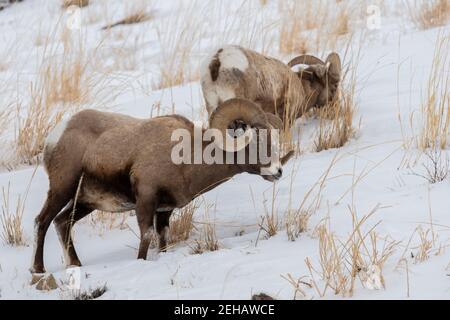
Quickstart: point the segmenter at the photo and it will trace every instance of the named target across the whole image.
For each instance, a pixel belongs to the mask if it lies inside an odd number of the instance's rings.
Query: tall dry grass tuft
[[[425,100],[422,105],[422,124],[418,139],[418,146],[423,150],[429,148],[438,148],[445,149],[448,145],[448,139],[450,124],[450,73],[447,71],[450,70],[450,34],[446,33],[442,33],[438,37],[431,70],[428,82]]]
[[[288,207],[284,217],[284,222],[286,227],[286,231],[289,241],[294,241],[303,233],[307,231],[309,222],[312,215],[316,213],[320,206],[322,194],[327,180],[333,168],[339,159],[338,158],[337,152],[324,172],[305,194],[297,209],[292,207],[292,185],[294,178],[294,174],[291,175],[291,183],[289,201]]]
[[[14,246],[21,246],[25,245],[25,240],[24,233],[22,225],[22,220],[24,212],[24,202],[19,196],[16,203],[15,208],[11,208],[10,199],[10,183],[7,188],[2,187],[2,195],[3,199],[2,208],[2,213],[0,216],[0,221],[2,225],[2,230],[1,237],[6,244]]]
[[[342,77],[336,98],[326,106],[318,110],[319,125],[314,142],[315,148],[317,152],[334,148],[339,148],[345,145],[353,136],[355,132],[355,128],[353,124],[354,115],[357,109],[356,94],[357,68],[361,52],[360,47],[358,52],[347,67],[343,69]],[[346,48],[348,53],[349,47]]]
[[[65,26],[56,25],[43,49],[36,79],[31,82],[25,94],[26,102],[17,101],[17,119],[16,150],[18,161],[22,163],[32,163],[38,160],[38,155],[42,152],[45,139],[52,128],[62,120],[63,116],[70,115],[79,110],[89,102],[90,108],[103,107],[107,101],[112,101],[119,94],[111,74],[96,71],[97,63],[101,63],[101,59],[96,59],[99,48],[92,49],[88,52],[85,48],[85,34],[71,31]],[[52,40],[59,35],[63,43]]]
[[[280,1],[279,4],[280,18],[281,16],[280,26],[279,49],[281,53],[285,54],[296,53],[303,54],[312,51],[318,51],[320,39],[318,34],[315,40],[303,32],[310,31],[316,29],[320,29],[324,26],[329,14],[328,5],[325,1],[321,0],[317,1],[290,1]]]
[[[419,226],[416,230],[419,236],[420,241],[417,250],[415,254],[413,254],[414,258],[414,263],[420,263],[425,261],[428,260],[431,254],[434,247],[435,239],[431,229],[425,229],[421,226]]]
[[[284,54],[292,54],[319,53],[328,49],[334,49],[340,37],[351,33],[351,18],[357,18],[357,4],[350,5],[346,2],[336,2],[327,0],[309,1],[303,1],[289,0],[287,1],[279,1],[280,22],[279,41],[279,51]]]
[[[102,28],[103,30],[112,28],[117,26],[124,25],[128,25],[137,24],[148,21],[153,18],[153,10],[149,6],[149,2],[143,1],[137,3],[133,3],[133,5],[129,7],[126,7],[125,11],[125,17],[119,21],[109,24]]]
[[[178,86],[187,82],[199,79],[199,72],[189,63],[194,46],[199,44],[201,28],[197,19],[193,19],[196,9],[195,7],[196,1],[187,8],[180,8],[179,13],[174,17],[166,18],[162,19],[160,24],[156,26],[156,31],[161,50],[160,54],[159,69],[160,76],[158,81],[153,84],[153,89],[157,90],[170,87]]]
[[[425,29],[437,27],[446,25],[450,18],[450,0],[416,0],[413,2],[406,2],[408,10],[409,16],[411,20],[417,28],[421,29]]]
[[[318,152],[330,149],[343,147],[353,135],[355,130],[353,126],[353,120],[356,107],[354,97],[355,99],[355,82],[353,82],[349,88],[340,90],[339,97],[324,108],[323,108],[318,111],[319,119],[319,128],[314,142],[316,151]]]
[[[6,244],[13,246],[22,246],[26,245],[26,241],[22,223],[23,216],[25,211],[25,207],[31,184],[37,170],[37,166],[33,172],[24,195],[17,197],[17,201],[15,205],[11,203],[10,186],[9,182],[7,188],[2,187],[2,196],[3,200],[1,206],[0,222],[2,226],[0,236]]]
[[[194,240],[193,244],[190,245],[192,254],[201,254],[207,251],[215,251],[219,250],[220,246],[219,242],[217,238],[214,221],[211,221],[209,213],[211,206],[205,205],[204,221],[202,224],[202,228],[199,229],[200,235],[199,233],[199,238]]]
[[[271,201],[270,208],[267,208],[267,201],[268,200],[264,199],[264,215],[260,218],[259,226],[260,230],[264,231],[267,238],[275,236],[278,232],[281,226],[281,222],[278,216],[276,208],[275,208],[277,192],[275,183],[273,183],[272,188],[272,197]]]
[[[18,132],[16,139],[17,147],[17,153],[20,161],[28,163],[34,161],[36,156],[42,151],[45,139],[49,132],[62,118],[65,113],[70,113],[76,111],[77,107],[87,102],[91,90],[89,81],[86,76],[87,65],[90,59],[81,45],[76,49],[71,43],[70,34],[65,31],[61,34],[64,41],[64,46],[62,55],[57,55],[55,51],[59,48],[51,48],[46,46],[45,50],[48,51],[44,56],[38,71],[37,81],[31,83],[29,89],[30,100],[24,115],[22,115],[20,102],[17,107],[17,116],[19,121]]]
[[[354,208],[350,208],[353,230],[347,238],[341,241],[330,229],[330,226],[324,222],[317,227],[316,232],[319,239],[319,259],[318,266],[314,266],[309,257],[305,261],[310,273],[312,286],[320,297],[325,296],[329,289],[335,293],[347,297],[353,296],[357,279],[359,279],[365,288],[372,290],[384,288],[383,268],[386,262],[393,254],[399,243],[388,238],[380,238],[374,230],[379,223],[367,228],[365,225],[370,217],[380,208],[377,206],[366,215],[361,218],[358,217]],[[318,281],[317,276],[323,281]]]
[[[336,26],[332,29],[332,33],[336,36],[341,36],[347,34],[351,31],[350,28],[350,12],[347,4],[343,4],[343,5],[338,11],[337,16],[336,14],[334,25]]]
[[[169,237],[168,245],[173,245],[180,242],[188,240],[191,233],[194,227],[193,221],[193,217],[195,213],[199,206],[198,201],[193,201],[181,209],[177,212],[173,214],[170,220]]]

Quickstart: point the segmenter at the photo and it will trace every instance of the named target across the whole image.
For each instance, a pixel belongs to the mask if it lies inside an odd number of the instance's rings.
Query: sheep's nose
[[[277,174],[276,172],[275,176],[277,179],[281,178],[283,173],[283,169],[281,168],[279,168]]]

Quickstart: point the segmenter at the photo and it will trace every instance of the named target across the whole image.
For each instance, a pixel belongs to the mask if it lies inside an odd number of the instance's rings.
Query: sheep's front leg
[[[136,210],[136,214],[138,223],[140,230],[140,243],[138,255],[138,259],[146,259],[149,246],[154,235],[154,224],[153,224],[156,207],[155,202],[153,197],[140,197],[137,201]]]

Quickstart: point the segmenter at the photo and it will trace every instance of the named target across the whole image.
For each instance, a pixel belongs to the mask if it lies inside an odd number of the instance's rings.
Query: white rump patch
[[[207,103],[207,110],[210,115],[217,107],[220,103],[236,97],[235,92],[233,88],[220,81],[220,72],[223,70],[231,70],[236,69],[245,72],[249,66],[249,61],[241,49],[235,46],[225,46],[218,56],[220,63],[219,77],[218,81],[212,81],[209,66],[214,56],[218,53],[219,49],[213,51],[213,54],[209,56],[201,65],[201,80],[204,96]]]
[[[50,132],[45,141],[45,146],[48,148],[53,148],[58,142],[60,138],[64,132],[67,126],[68,121],[67,119],[59,122]]]
[[[221,68],[228,69],[234,69],[232,68],[238,69],[243,72],[245,72],[249,65],[248,59],[239,47],[229,46],[222,49],[224,50],[219,54],[219,59],[221,63]]]

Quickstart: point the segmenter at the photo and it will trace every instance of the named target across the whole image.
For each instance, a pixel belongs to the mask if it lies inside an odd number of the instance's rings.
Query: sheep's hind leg
[[[74,211],[73,200],[56,218],[54,222],[62,247],[64,251],[64,255],[66,266],[81,266],[81,263],[79,259],[75,250],[71,233],[74,224],[89,214],[94,210],[86,205],[81,203],[77,203]]]
[[[169,220],[173,210],[169,210],[171,211],[165,211],[157,212],[156,219],[156,230],[159,236],[159,250],[163,252],[166,252],[167,246],[167,240],[169,229]]]
[[[138,259],[142,259],[146,260],[149,246],[155,234],[154,225],[154,217],[156,208],[155,204],[153,200],[147,201],[149,200],[138,199],[136,209],[136,214],[138,223],[140,230],[140,242],[138,254]]]
[[[35,234],[33,258],[32,266],[30,270],[33,273],[45,273],[43,254],[45,237],[49,226],[52,221],[62,209],[66,206],[70,199],[70,196],[67,196],[68,192],[64,192],[56,193],[50,190],[47,197],[46,201],[40,213],[35,220]]]

